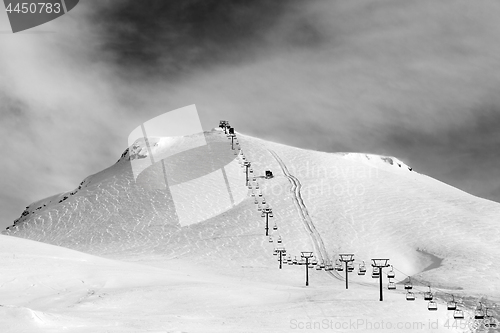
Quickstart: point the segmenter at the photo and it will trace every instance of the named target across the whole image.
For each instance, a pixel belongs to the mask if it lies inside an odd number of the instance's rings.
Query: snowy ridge
[[[28,219],[30,214],[36,213],[40,213],[46,209],[58,203],[61,203],[66,200],[71,196],[75,195],[79,190],[86,186],[88,178],[88,177],[80,183],[77,189],[70,191],[61,193],[39,200],[28,205],[19,218],[13,222],[13,226],[23,223],[27,219]],[[9,229],[10,227],[6,228]]]
[[[412,167],[409,166],[397,158],[392,156],[384,156],[371,154],[353,153],[341,153],[345,158],[354,161],[360,162],[372,167],[381,168],[385,170],[396,170],[404,172],[413,171]]]

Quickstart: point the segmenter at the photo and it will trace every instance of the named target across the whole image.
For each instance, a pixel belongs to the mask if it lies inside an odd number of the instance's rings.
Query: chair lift
[[[292,260],[288,261],[287,259],[287,264],[290,265],[294,265],[293,261]]]
[[[311,261],[312,266],[313,265],[317,265],[318,263],[318,262],[315,256],[314,255]]]
[[[321,262],[320,267],[322,269],[324,269],[326,266],[324,262]]]
[[[274,232],[275,231],[278,230],[277,224],[275,223],[273,227]],[[272,217],[272,216],[271,215],[271,217]]]
[[[343,271],[343,267],[342,266],[337,259],[335,265],[335,270],[339,271]]]
[[[298,263],[297,257],[295,256],[292,262],[294,265],[297,265]]]
[[[303,258],[301,258],[300,262],[299,260],[299,265],[305,265],[306,263],[305,259]]]
[[[429,287],[429,291],[425,293],[424,294],[424,300],[426,300],[431,301],[433,298],[433,294],[432,294],[430,286]]]
[[[409,292],[409,290],[406,294],[406,300],[409,301],[413,301],[415,300],[415,296],[413,292]]]
[[[328,264],[326,265],[325,266],[325,271],[330,271],[334,270],[334,268],[332,264]]]
[[[454,295],[452,295],[452,301],[448,302],[447,305],[447,310],[455,310],[457,306],[457,304],[455,300],[454,299]]]
[[[266,204],[266,202],[265,198],[262,198],[262,204]]]
[[[269,243],[272,243],[273,241],[273,240],[272,236],[269,236]]]
[[[275,248],[273,252],[273,255],[277,256],[278,252],[276,248]]]
[[[354,266],[352,262],[348,262],[347,268],[348,272],[352,272],[354,270]]]
[[[391,264],[391,270],[388,272],[387,277],[390,278],[395,278],[395,273],[393,269],[393,267]]]
[[[464,315],[463,310],[457,309],[455,309],[453,315],[454,319],[464,319]]]
[[[485,315],[485,314],[483,310],[481,302],[479,302],[479,306],[477,307],[476,308],[474,315],[474,319],[484,319]]]
[[[431,300],[430,302],[429,300],[428,306],[428,310],[431,311],[436,311],[437,309],[437,304],[436,302]]]
[[[380,274],[379,269],[378,267],[373,267],[372,276],[372,278],[379,278]]]
[[[359,265],[358,275],[365,275],[366,271],[366,269],[364,261],[362,262],[364,263]]]
[[[406,290],[411,290],[413,287],[411,282],[411,278],[409,277],[408,276],[408,281],[409,282],[405,283],[404,288]]]
[[[319,264],[317,265],[316,266],[316,270],[321,270],[321,266]]]
[[[388,284],[388,289],[391,290],[395,290],[396,288],[396,284],[394,282],[390,281]]]
[[[498,326],[497,321],[495,318],[488,314],[487,308],[485,308],[485,318],[483,321],[484,326],[490,328],[495,328]]]
[[[291,262],[292,262],[291,256],[290,253],[287,257],[286,261],[290,263]]]
[[[282,242],[281,236],[279,236],[277,242],[279,244],[283,243]]]

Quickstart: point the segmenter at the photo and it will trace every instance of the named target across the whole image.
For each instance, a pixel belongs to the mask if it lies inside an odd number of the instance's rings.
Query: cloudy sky
[[[196,103],[205,130],[215,127],[220,119],[228,119],[238,131],[266,139],[314,150],[367,152],[397,156],[416,170],[478,196],[500,201],[499,141],[500,130],[500,2],[493,0],[369,0],[279,0],[199,0],[97,1],[81,0],[77,7],[57,20],[22,33],[12,34],[5,11],[0,10],[0,135],[4,159],[0,165],[0,228],[10,225],[29,203],[56,193],[74,189],[83,178],[114,164],[126,147],[128,134],[142,122],[173,109]]]

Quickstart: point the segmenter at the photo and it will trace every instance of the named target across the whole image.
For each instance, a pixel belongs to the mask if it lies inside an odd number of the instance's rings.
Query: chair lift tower
[[[279,269],[282,269],[282,262],[283,258],[282,260],[284,254],[286,253],[286,249],[283,247],[279,247],[274,251],[277,252],[279,255]]]
[[[251,165],[252,164],[248,161],[244,161],[243,164],[246,169],[246,186],[250,185],[249,184],[249,169]]]
[[[266,224],[265,228],[266,232],[266,236],[269,236],[269,217],[273,217],[272,209],[270,208],[264,208],[262,212],[261,217],[265,217],[266,219]]]
[[[348,289],[348,274],[349,272],[348,267],[348,263],[353,262],[354,260],[353,258],[354,254],[339,254],[340,260],[340,261],[345,262],[345,266],[346,276],[345,281],[346,279],[346,289]]]
[[[234,149],[234,139],[236,138],[236,134],[234,132],[234,128],[229,128],[229,133],[228,135],[231,140],[231,147],[233,151]]]
[[[372,262],[372,267],[377,267],[379,272],[380,290],[380,297],[379,301],[383,301],[383,297],[382,278],[382,269],[391,266],[386,263],[390,260],[388,259],[372,259],[373,263]]]
[[[304,251],[302,252],[301,253],[301,257],[305,259],[306,271],[306,286],[310,285],[309,284],[308,275],[309,262],[309,259],[313,257],[313,252]]]

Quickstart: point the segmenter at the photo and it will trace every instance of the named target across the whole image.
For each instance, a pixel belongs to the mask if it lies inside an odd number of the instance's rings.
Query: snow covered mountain
[[[436,327],[427,328],[428,332],[468,331],[469,327],[445,327],[446,321],[453,317],[444,304],[454,294],[469,311],[480,298],[490,306],[499,300],[500,268],[495,263],[500,254],[500,232],[498,226],[500,204],[473,196],[417,172],[396,158],[368,154],[315,152],[265,141],[238,133],[232,151],[231,141],[219,128],[206,133],[175,139],[155,138],[150,141],[152,149],[170,151],[167,160],[148,167],[135,180],[131,162],[146,160],[149,154],[144,142],[138,141],[127,149],[115,165],[87,178],[73,191],[57,195],[31,204],[4,234],[55,245],[43,245],[52,254],[41,256],[47,267],[56,265],[64,276],[83,274],[94,277],[97,266],[82,265],[81,272],[59,267],[59,258],[66,255],[76,258],[87,256],[101,265],[103,256],[116,271],[108,276],[99,275],[96,289],[109,295],[102,300],[94,296],[84,305],[62,296],[43,270],[31,272],[35,286],[44,286],[33,311],[42,311],[47,319],[52,312],[55,320],[78,332],[70,318],[92,310],[99,322],[113,316],[112,307],[138,296],[144,306],[158,306],[167,311],[186,311],[169,320],[169,331],[218,332],[283,332],[325,319],[421,322],[439,321]],[[344,289],[343,272],[310,270],[311,286],[303,287],[304,266],[287,265],[280,271],[272,249],[283,245],[290,256],[300,258],[301,251],[313,251],[320,263],[334,264],[340,253],[354,253],[356,268],[364,261],[369,268],[372,258],[388,258],[400,283],[395,291],[385,291],[386,302],[378,304],[377,280],[351,273],[349,290]],[[34,316],[27,309],[34,303],[24,288],[31,282],[8,281],[8,277],[22,275],[27,264],[10,259],[27,241],[1,236],[9,242],[2,263],[11,265],[13,274],[0,277],[0,292],[12,287],[22,295],[16,300],[9,298],[16,308],[0,309],[0,320],[11,315]],[[427,303],[419,296],[415,302],[406,302],[402,283],[410,275],[417,293],[425,292],[430,285],[441,305],[437,312],[427,311]],[[265,221],[258,208],[272,207],[270,238],[264,236]],[[123,275],[141,267],[149,278],[135,277],[129,282]],[[207,145],[187,150],[181,148],[202,135]],[[76,295],[83,290],[77,283],[69,283],[65,290]],[[251,188],[246,187],[244,160],[252,163],[249,172]],[[127,332],[127,320],[120,318],[115,332]],[[163,304],[158,295],[165,296],[172,290],[172,300]],[[159,318],[150,325],[156,329],[165,329]],[[334,327],[339,332],[359,330],[349,327]],[[275,178],[265,179],[265,170],[271,170]],[[29,243],[36,253],[43,244]],[[157,288],[158,296],[148,290],[148,284]],[[41,328],[43,324],[32,320],[30,326]],[[91,324],[83,319],[81,326],[83,331]],[[128,305],[126,309],[132,313],[138,309]],[[112,285],[118,279],[120,292]],[[138,291],[134,293],[129,287],[135,285]],[[196,319],[207,324],[197,326]]]

